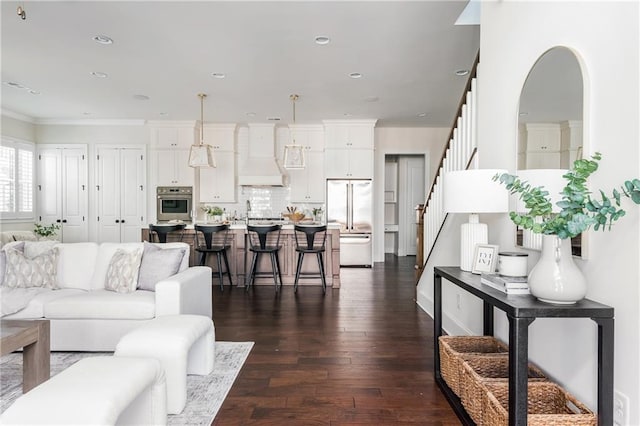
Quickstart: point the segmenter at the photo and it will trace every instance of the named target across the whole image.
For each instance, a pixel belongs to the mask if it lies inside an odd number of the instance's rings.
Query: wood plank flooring
[[[254,341],[255,345],[235,383],[214,421],[213,425],[314,425],[335,426],[358,425],[456,425],[460,423],[433,380],[432,320],[415,304],[414,257],[400,258],[388,255],[386,261],[371,268],[341,268],[342,289],[328,289],[324,297],[319,286],[301,286],[296,296],[291,286],[285,286],[277,297],[272,286],[256,286],[246,293],[243,288],[226,288],[222,295],[214,278],[214,318],[217,340],[238,341]]]

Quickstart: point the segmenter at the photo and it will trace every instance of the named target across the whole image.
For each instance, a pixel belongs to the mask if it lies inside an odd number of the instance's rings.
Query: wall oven
[[[191,217],[193,196],[193,191],[192,187],[157,187],[157,221],[162,222],[182,220],[180,221],[191,221]]]

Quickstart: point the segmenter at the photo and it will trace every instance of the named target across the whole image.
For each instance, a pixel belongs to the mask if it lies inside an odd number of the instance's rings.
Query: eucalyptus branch
[[[538,234],[556,235],[562,239],[574,237],[587,230],[592,226],[596,230],[610,230],[613,223],[625,215],[625,211],[621,207],[621,197],[630,198],[635,204],[640,204],[640,179],[626,180],[619,190],[613,189],[608,196],[603,190],[599,190],[599,197],[592,197],[587,186],[587,180],[598,168],[598,163],[602,158],[600,153],[596,153],[589,159],[581,159],[574,162],[572,169],[563,176],[567,183],[562,192],[562,199],[555,205],[560,208],[560,213],[553,213],[553,209],[548,192],[542,187],[534,187],[529,183],[520,179],[516,175],[505,174],[493,176],[493,180],[503,184],[513,194],[517,194],[524,203],[528,213],[510,212],[510,218],[518,226]]]

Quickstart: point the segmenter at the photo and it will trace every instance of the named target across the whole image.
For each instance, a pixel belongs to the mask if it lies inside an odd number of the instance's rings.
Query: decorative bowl
[[[292,213],[286,213],[282,215],[291,221],[295,223],[300,221],[304,219],[305,218],[305,214],[301,212],[296,212]]]

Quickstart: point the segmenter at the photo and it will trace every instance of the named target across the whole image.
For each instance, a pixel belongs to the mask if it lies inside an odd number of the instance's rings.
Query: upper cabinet
[[[193,186],[195,173],[193,168],[188,166],[189,149],[197,140],[197,133],[196,122],[149,122],[150,129],[151,165],[151,182],[158,186]]]
[[[374,127],[377,120],[324,120],[325,130],[325,178],[373,178],[374,166]]]
[[[324,157],[324,134],[322,126],[303,126],[298,125],[294,126],[289,126],[297,144],[304,147],[305,162],[306,168],[299,170],[292,169],[288,171],[289,177],[291,202],[302,203],[306,202],[321,203],[325,201]]]
[[[199,168],[199,202],[236,202],[236,179],[235,142],[236,124],[205,124],[203,129],[204,143],[212,146],[214,157],[216,164],[216,168]]]

